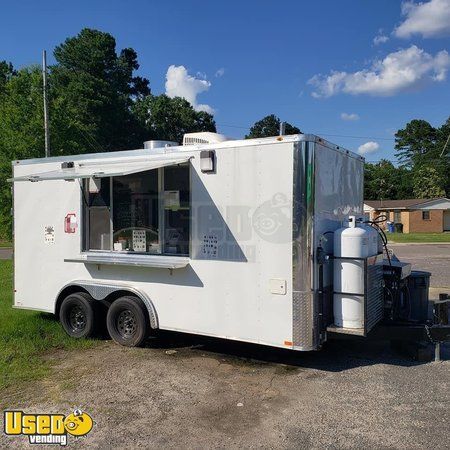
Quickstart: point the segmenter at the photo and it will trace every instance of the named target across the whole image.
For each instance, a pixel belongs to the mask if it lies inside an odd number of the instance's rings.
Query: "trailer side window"
[[[84,185],[84,192],[86,197],[84,232],[84,250],[94,250],[147,253],[156,254],[189,255],[190,221],[190,170],[189,165],[174,166],[110,178],[103,178],[95,180],[87,180]],[[89,186],[94,185],[94,192]]]
[[[101,178],[98,182],[98,187],[97,192],[92,192],[89,188],[89,180],[86,184],[87,200],[86,211],[85,234],[87,242],[86,245],[89,249],[98,250],[111,250],[111,245],[110,222],[111,221],[110,212],[110,178]]]
[[[182,166],[166,167],[164,170],[164,252],[167,254],[189,254],[190,214],[190,189],[189,166]]]
[[[113,236],[114,250],[119,251],[125,250],[139,252],[160,253],[158,214],[158,170],[144,172],[113,178]]]

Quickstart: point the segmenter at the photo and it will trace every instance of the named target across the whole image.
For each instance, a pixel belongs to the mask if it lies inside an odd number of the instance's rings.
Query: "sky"
[[[370,162],[384,158],[395,160],[394,133],[412,119],[423,119],[438,127],[450,116],[450,0],[403,1],[399,0],[284,0],[215,0],[138,0],[134,1],[102,0],[55,1],[51,0],[13,2],[0,0],[0,60],[11,61],[16,68],[40,62],[42,50],[47,49],[50,65],[54,60],[52,54],[54,47],[86,26],[108,32],[116,38],[118,50],[130,46],[138,52],[139,74],[148,78],[153,93],[184,96],[197,109],[214,113],[219,132],[234,138],[242,138],[254,122],[272,113],[300,128],[303,132],[318,134],[330,141],[361,154]]]

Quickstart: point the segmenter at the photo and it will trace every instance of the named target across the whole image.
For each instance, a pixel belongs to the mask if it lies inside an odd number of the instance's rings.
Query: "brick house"
[[[385,200],[368,200],[364,202],[364,215],[372,220],[381,215],[386,215],[389,221],[396,223],[403,223],[403,233],[430,232],[437,232],[450,231],[450,199],[442,197],[443,198],[427,199]]]

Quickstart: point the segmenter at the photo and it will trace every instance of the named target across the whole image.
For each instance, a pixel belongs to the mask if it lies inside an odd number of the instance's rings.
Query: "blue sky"
[[[152,91],[157,94],[166,91],[166,75],[171,79],[173,95],[181,93],[195,102],[198,108],[213,109],[219,131],[232,137],[242,137],[253,122],[271,113],[300,127],[302,131],[321,134],[329,140],[355,151],[360,147],[369,161],[394,157],[393,133],[413,118],[423,118],[438,127],[450,114],[450,86],[447,71],[450,67],[450,0],[428,0],[423,4],[390,0],[322,0],[308,1],[236,0],[218,1],[182,0],[151,1],[83,0],[76,1],[36,1],[3,2],[0,32],[0,59],[10,60],[17,67],[40,62],[42,48],[50,52],[67,37],[75,35],[85,26],[109,32],[116,37],[118,48],[132,47],[137,51],[140,64],[139,73],[150,80]]]

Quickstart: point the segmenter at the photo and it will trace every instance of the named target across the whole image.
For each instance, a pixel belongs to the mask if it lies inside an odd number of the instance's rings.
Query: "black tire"
[[[93,336],[95,332],[96,320],[96,302],[89,294],[82,292],[69,294],[62,302],[59,314],[60,321],[64,329],[69,336],[76,338],[85,338]]]
[[[131,347],[141,346],[145,341],[148,335],[149,327],[148,313],[146,307],[139,298],[131,296],[124,296],[114,301],[108,310],[106,323],[109,334],[114,341],[121,345]]]

